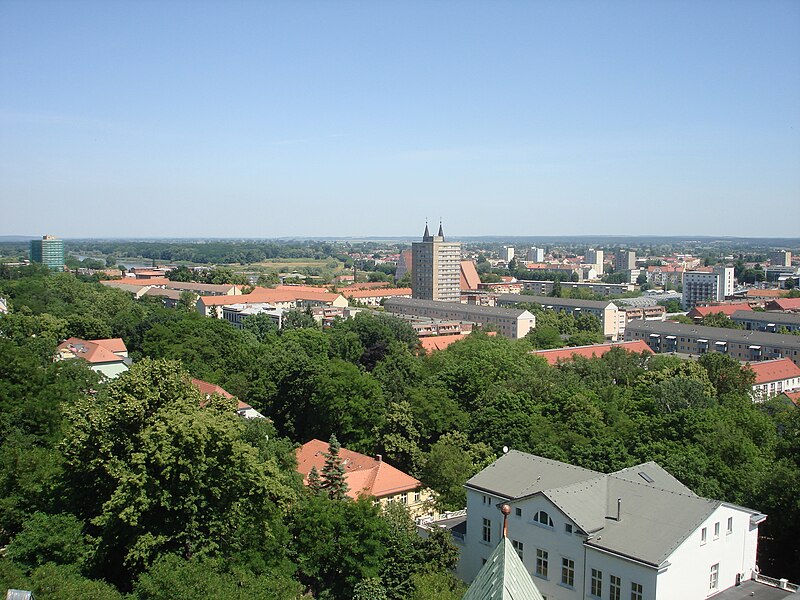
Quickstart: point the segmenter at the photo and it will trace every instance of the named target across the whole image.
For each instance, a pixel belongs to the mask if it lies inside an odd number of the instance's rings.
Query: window
[[[622,588],[621,583],[621,578],[614,575],[609,575],[609,600],[621,600],[621,592]]]
[[[538,511],[533,518],[535,522],[548,527],[553,527],[553,522],[546,511]]]
[[[491,543],[491,520],[483,517],[482,536],[483,541],[487,543]]]
[[[517,540],[512,540],[512,545],[521,560],[523,559],[523,553],[524,547],[523,542],[515,541]]]
[[[420,502],[421,496],[421,495],[420,491],[416,491],[415,493],[414,491],[414,502],[416,503]]]
[[[707,539],[707,527],[706,529],[705,527],[701,529],[701,545],[706,543]]]
[[[711,566],[709,584],[709,590],[712,591],[716,590],[718,587],[719,563],[718,563]]]
[[[720,524],[721,523],[717,522],[714,525],[714,538],[715,540],[719,538],[720,532]]]
[[[595,569],[591,569],[590,592],[591,595],[597,597],[602,597],[602,572]]]
[[[568,523],[566,523],[565,526],[565,533],[571,535],[573,532],[573,528],[572,524]]]
[[[631,600],[643,600],[643,585],[633,582],[631,584]]]
[[[408,501],[408,497],[407,493],[403,493],[399,495],[399,500],[401,504],[406,505]]]
[[[541,549],[537,549],[536,554],[536,564],[535,573],[536,575],[546,579],[548,576],[548,552]]]
[[[726,534],[731,534],[733,530],[733,517],[729,517],[727,521],[727,529]]]
[[[517,517],[521,517],[522,515],[522,509],[518,507],[515,507],[515,516]]]
[[[566,558],[562,558],[562,564],[561,583],[570,587],[574,587],[574,561],[570,559]]]

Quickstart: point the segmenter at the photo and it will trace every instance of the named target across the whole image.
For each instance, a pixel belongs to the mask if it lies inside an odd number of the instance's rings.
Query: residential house
[[[743,325],[745,329],[762,331],[775,332],[784,329],[791,333],[800,332],[800,314],[784,312],[764,312],[743,310],[737,311],[730,315],[731,320],[738,324]]]
[[[626,351],[637,354],[653,354],[653,352],[647,344],[640,340],[635,341],[611,343],[562,348],[554,349],[532,351],[534,355],[539,356],[547,360],[548,364],[555,365],[561,362],[567,362],[573,360],[577,356],[590,359],[601,357],[614,348],[621,348]]]
[[[454,302],[443,302],[427,300],[399,298],[393,298],[384,303],[385,310],[389,313],[439,319],[449,319],[469,322],[482,326],[491,326],[497,328],[499,334],[512,339],[518,339],[524,337],[535,325],[535,316],[526,310],[518,310],[496,307],[471,305]]]
[[[576,316],[580,314],[588,314],[596,316],[601,322],[603,333],[607,338],[616,341],[623,335],[626,325],[624,312],[620,311],[615,303],[608,301],[598,301],[544,296],[505,294],[498,294],[496,301],[497,306],[511,306],[521,303],[535,303],[548,310],[563,311]]]
[[[128,352],[123,340],[119,338],[88,340],[72,337],[59,344],[57,348],[56,360],[64,360],[79,358],[88,362],[91,369],[101,374],[107,378],[112,379],[127,371],[131,363],[128,356]]]
[[[246,418],[265,418],[263,415],[248,404],[238,399],[218,385],[194,378],[190,381],[201,393],[205,395],[206,401],[213,395],[219,395],[228,399],[237,399],[237,404],[236,413],[240,416]]]
[[[754,400],[763,401],[773,396],[786,392],[792,392],[800,389],[800,367],[787,358],[757,362],[748,364],[749,369],[755,373],[755,379],[752,387]]]
[[[800,367],[800,336],[765,332],[682,324],[667,321],[661,322],[637,320],[628,324],[625,333],[625,340],[644,340],[655,353],[680,353],[699,355],[711,352],[725,353],[740,361],[754,362],[784,357],[789,358]]]
[[[698,322],[709,315],[721,313],[730,318],[736,311],[747,311],[754,312],[747,302],[734,303],[716,304],[700,306],[695,306],[687,312],[687,316]]]
[[[459,575],[466,581],[472,581],[492,554],[501,535],[502,517],[498,507],[508,503],[512,511],[507,523],[509,539],[543,596],[551,600],[607,599],[672,600],[680,598],[704,598],[753,578],[757,572],[756,559],[758,527],[767,517],[755,510],[713,499],[701,498],[653,461],[607,474],[512,450],[467,481],[467,526]]]
[[[339,454],[345,473],[345,479],[349,489],[346,495],[353,499],[363,496],[373,497],[381,506],[396,502],[405,506],[413,518],[424,516],[431,512],[432,492],[426,488],[416,479],[383,461],[381,454],[371,457],[341,447]],[[302,475],[307,486],[309,474],[314,466],[318,473],[322,473],[329,447],[328,443],[314,438],[296,450],[298,472]]]

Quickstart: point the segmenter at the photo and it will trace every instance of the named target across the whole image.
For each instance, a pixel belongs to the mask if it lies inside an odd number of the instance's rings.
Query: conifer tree
[[[322,488],[331,499],[344,499],[349,488],[345,479],[345,469],[339,456],[339,452],[341,447],[335,435],[336,434],[332,434],[329,441],[329,452],[323,454],[326,458],[322,473]]]
[[[309,491],[313,494],[319,494],[322,490],[322,482],[319,473],[316,468],[316,466],[312,466],[312,468],[308,476],[308,487]]]

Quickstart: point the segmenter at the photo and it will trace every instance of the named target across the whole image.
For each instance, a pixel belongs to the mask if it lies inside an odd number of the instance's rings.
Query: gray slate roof
[[[530,303],[561,308],[589,308],[597,310],[604,310],[608,305],[613,303],[608,300],[601,301],[580,299],[562,298],[521,294],[497,294],[497,301],[504,303]]]
[[[698,496],[654,462],[645,463],[610,474],[601,473],[533,455],[512,450],[468,481],[466,486],[509,499],[511,503],[539,494],[546,497],[585,533],[590,535],[586,545],[599,548],[656,566],[661,565],[684,540],[723,503]],[[617,499],[621,499],[620,517],[617,521]],[[742,508],[754,515],[758,511]]]
[[[800,314],[775,311],[759,312],[761,311],[743,311],[739,310],[732,314],[731,319],[737,321],[754,321],[766,323],[785,324],[800,325]]]
[[[508,539],[503,537],[475,578],[462,600],[544,600],[542,596]]]
[[[722,341],[782,347],[787,348],[800,349],[800,336],[788,334],[782,334],[750,330],[742,330],[676,323],[667,321],[647,321],[638,319],[629,322],[626,327],[626,339],[630,331],[635,331],[670,335],[707,338],[711,341]]]

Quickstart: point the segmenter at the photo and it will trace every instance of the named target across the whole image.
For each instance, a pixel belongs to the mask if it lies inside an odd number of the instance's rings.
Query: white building
[[[515,248],[512,246],[504,246],[501,253],[501,259],[507,263],[514,259],[515,255]]]
[[[540,591],[549,600],[607,599],[654,600],[702,599],[736,585],[738,581],[751,579],[756,571],[758,525],[767,518],[757,511],[720,501],[700,497],[652,461],[610,474],[604,474],[513,450],[467,481],[467,526],[458,574],[469,583],[488,559],[501,535],[502,517],[498,507],[506,502],[513,509],[508,520],[508,536]]]
[[[604,260],[604,254],[602,250],[589,249],[586,254],[585,259],[586,266],[592,266],[596,273],[595,277],[602,277],[604,270],[603,264]]]
[[[718,267],[710,271],[686,271],[683,275],[683,304],[686,309],[690,309],[700,303],[710,301],[722,301],[733,294],[734,284],[734,271],[732,267]]]
[[[780,359],[756,362],[749,364],[749,369],[753,371],[755,376],[752,388],[753,400],[758,401],[763,401],[773,396],[786,392],[791,392],[800,389],[800,368],[788,358],[778,358]]]
[[[528,262],[543,263],[545,254],[543,248],[532,247],[528,252],[526,257]]]

